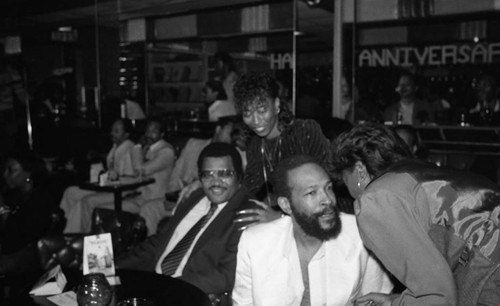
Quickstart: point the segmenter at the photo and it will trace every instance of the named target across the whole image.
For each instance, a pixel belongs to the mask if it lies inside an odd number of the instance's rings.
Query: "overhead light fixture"
[[[71,32],[73,30],[71,26],[62,26],[64,27],[60,27],[59,26],[58,31],[63,32]]]
[[[321,2],[321,0],[306,0],[306,4],[311,7],[313,7],[318,6]]]

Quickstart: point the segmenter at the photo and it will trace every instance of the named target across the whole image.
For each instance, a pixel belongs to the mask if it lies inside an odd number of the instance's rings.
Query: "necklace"
[[[263,172],[264,179],[264,183],[266,187],[267,197],[268,201],[268,205],[272,206],[269,187],[269,181],[268,177],[267,168],[268,166],[271,173],[274,172],[274,166],[273,162],[277,152],[278,156],[275,163],[276,165],[281,159],[281,137],[279,136],[273,148],[272,153],[266,152],[265,147],[265,139],[262,137],[261,146],[262,168]]]
[[[268,166],[271,172],[274,172],[274,168],[277,163],[281,160],[281,137],[278,137],[278,138],[274,144],[274,148],[271,150],[266,150],[266,144],[265,139],[262,139],[261,146],[261,153],[263,157],[263,166]],[[275,162],[276,155],[277,157],[276,161]]]

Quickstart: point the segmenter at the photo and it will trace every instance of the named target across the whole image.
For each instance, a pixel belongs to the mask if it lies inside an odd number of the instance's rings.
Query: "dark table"
[[[79,185],[80,189],[89,190],[100,192],[110,192],[114,194],[114,204],[116,212],[121,212],[122,208],[122,192],[127,191],[134,190],[140,187],[148,185],[153,183],[156,181],[152,178],[147,178],[143,179],[130,179],[122,180],[114,182],[109,182],[103,185],[99,185],[98,183],[94,183],[86,182]]]
[[[200,289],[184,281],[168,276],[150,272],[118,269],[116,274],[120,277],[121,285],[113,286],[116,297],[116,303],[122,300],[133,297],[140,298],[145,298],[152,301],[155,306],[171,305],[182,306],[210,306],[211,304],[207,295]],[[80,271],[70,270],[72,271],[64,271],[68,281],[66,288],[76,291],[76,289],[83,276]],[[34,305],[53,306],[54,304],[43,297],[33,297]]]

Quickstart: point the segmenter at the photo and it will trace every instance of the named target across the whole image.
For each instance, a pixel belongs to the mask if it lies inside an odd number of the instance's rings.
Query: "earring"
[[[28,177],[25,179],[26,183],[30,183],[31,182],[31,178],[29,177]]]
[[[359,189],[360,187],[361,189],[361,181],[358,181],[357,185]]]

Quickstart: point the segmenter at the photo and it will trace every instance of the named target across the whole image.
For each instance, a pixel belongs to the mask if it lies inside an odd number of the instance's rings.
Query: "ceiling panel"
[[[38,0],[1,0],[0,9],[0,17],[13,16],[19,16],[15,20],[14,26],[30,26],[34,25],[57,26],[64,26],[69,25],[73,26],[94,25],[96,19],[101,26],[118,27],[120,20],[153,16],[177,14],[188,11],[227,7],[228,0],[95,0],[55,0],[42,2]],[[298,1],[297,5],[298,11],[298,29],[309,37],[320,40],[324,43],[331,45],[333,24],[333,12],[317,7],[310,7],[303,1]],[[231,5],[257,4],[265,0],[231,0]],[[93,3],[97,3],[97,14]]]

